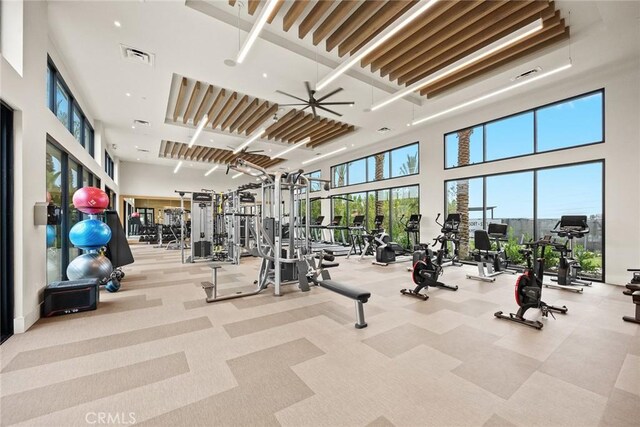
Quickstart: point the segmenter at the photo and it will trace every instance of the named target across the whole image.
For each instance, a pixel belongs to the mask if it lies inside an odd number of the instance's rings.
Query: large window
[[[523,263],[524,259],[518,251],[520,241],[548,235],[562,215],[587,215],[590,232],[584,238],[574,243],[574,256],[582,266],[582,274],[593,279],[602,280],[604,268],[603,262],[604,222],[603,214],[604,162],[599,161],[577,164],[449,181],[445,182],[447,213],[459,212],[463,219],[460,236],[461,244],[460,250],[461,258],[471,260],[470,253],[473,249],[473,232],[477,229],[486,229],[489,223],[504,223],[508,225],[507,255],[516,263]],[[547,250],[546,258],[547,268],[551,273],[556,270],[559,256],[555,251]]]
[[[114,161],[106,150],[104,152],[104,163],[105,171],[110,178],[114,180]]]
[[[311,181],[310,186],[310,192],[314,192],[321,191],[323,186],[322,182],[316,181]],[[314,179],[321,179],[321,171],[319,170],[317,171],[311,172],[307,174],[307,177]]]
[[[387,151],[331,167],[332,187],[336,188],[368,182],[374,182],[391,178],[417,174],[419,173],[419,143],[414,143],[409,145],[400,147]]]
[[[468,128],[449,133],[444,136],[445,152],[445,168],[452,168],[567,148],[604,142],[604,90],[600,90],[555,103]]]
[[[46,82],[47,105],[52,112],[57,116],[60,121],[72,134],[79,143],[88,150],[92,157],[94,156],[94,132],[89,122],[71,93],[57,69],[49,58],[47,69]],[[50,89],[55,86],[55,90]]]
[[[413,186],[401,187],[332,196],[332,215],[343,215],[343,224],[350,225],[356,215],[365,215],[365,229],[370,230],[375,229],[374,220],[376,215],[384,215],[384,221],[382,226],[395,242],[405,245],[407,244],[406,234],[404,230],[404,224],[411,214],[419,214],[419,186]]]
[[[14,192],[13,185],[13,110],[0,101],[0,235],[0,344],[13,334],[14,310],[14,298],[13,237],[13,196]]]

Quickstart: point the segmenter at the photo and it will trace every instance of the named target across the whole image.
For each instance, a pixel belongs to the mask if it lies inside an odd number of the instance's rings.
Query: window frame
[[[420,141],[416,139],[416,141],[389,149],[380,151],[361,157],[353,159],[337,164],[330,166],[331,185],[331,189],[340,189],[357,185],[361,185],[376,182],[387,181],[387,180],[403,178],[420,174],[421,163],[420,158]],[[417,169],[415,173],[393,177],[392,174],[393,169],[392,158],[392,152],[396,150],[400,150],[411,146],[416,144],[417,148]],[[381,154],[388,154],[388,164],[389,166],[388,177],[380,180],[369,180],[369,158],[374,157]],[[365,159],[365,181],[357,184],[349,184],[349,164]],[[334,186],[334,169],[342,165],[346,165],[346,173],[345,180],[346,184],[342,186]]]
[[[605,88],[603,87],[567,98],[551,102],[504,116],[460,128],[443,134],[442,142],[444,150],[443,161],[443,170],[449,170],[514,159],[566,150],[576,149],[604,143],[606,142],[606,122],[605,118],[606,98]],[[538,151],[537,118],[537,111],[546,108],[556,105],[570,102],[574,100],[587,97],[599,93],[602,95],[601,107],[602,123],[602,140],[590,143],[553,149],[552,150]],[[491,160],[486,160],[487,153],[486,126],[492,123],[527,113],[533,112],[533,152],[520,155]],[[460,131],[479,127],[481,128],[483,132],[483,157],[481,162],[466,165],[462,165],[447,167],[447,148],[446,139],[447,135],[454,134]]]
[[[601,158],[576,162],[562,163],[534,168],[513,169],[506,172],[501,172],[463,176],[450,179],[443,181],[443,211],[446,215],[447,202],[447,186],[450,182],[454,182],[462,180],[482,179],[483,197],[483,207],[487,205],[486,194],[486,178],[490,177],[506,175],[517,173],[529,172],[533,172],[533,235],[537,237],[538,209],[538,188],[537,184],[538,178],[538,172],[546,170],[600,163],[601,165],[602,199],[601,203],[602,221],[602,275],[601,279],[588,279],[590,280],[604,283],[606,276],[606,214],[605,210],[606,206],[606,159]],[[486,208],[483,212],[483,224],[487,225]],[[474,262],[469,262],[461,261],[470,264]],[[550,273],[545,272],[545,274],[554,274]]]
[[[104,164],[105,172],[112,180],[114,180],[114,162],[112,158],[106,149],[104,151],[105,166]]]

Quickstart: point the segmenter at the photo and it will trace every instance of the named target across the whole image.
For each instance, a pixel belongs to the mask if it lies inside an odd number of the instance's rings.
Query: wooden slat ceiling
[[[402,86],[408,86],[463,58],[539,18],[543,19],[544,26],[541,31],[485,58],[479,62],[459,70],[446,78],[421,90],[420,95],[432,97],[491,71],[508,63],[569,38],[569,28],[551,0],[441,0],[420,16],[406,29],[392,37],[364,58],[360,65]],[[327,52],[336,51],[340,57],[358,52],[364,45],[416,4],[417,0],[294,0],[280,2],[268,22],[272,22],[277,15],[282,17],[282,30],[287,32],[297,28],[298,36],[301,40],[311,33],[311,41],[315,46],[323,42]],[[266,0],[258,0],[249,4],[248,12],[252,15],[262,8]],[[229,5],[234,6],[237,2],[229,0]]]
[[[279,112],[279,105],[269,101],[249,96],[229,89],[216,87],[210,84],[177,75],[178,85],[172,89],[177,95],[169,98],[175,100],[169,120],[195,128],[206,113],[207,117],[207,127],[238,135],[248,136],[262,126],[267,126],[265,133],[261,138],[289,144],[298,142],[308,137],[312,138],[307,147],[314,148],[354,131],[355,127],[346,123],[314,116],[310,113],[292,109],[285,113]],[[271,120],[278,113],[279,119],[275,123]]]
[[[285,160],[280,158],[272,159],[266,155],[246,153],[241,152],[234,155],[232,150],[221,149],[203,146],[195,145],[190,148],[184,143],[163,140],[160,145],[159,158],[175,159],[216,164],[224,164],[229,163],[238,158],[244,159],[252,163],[267,169],[279,164]]]

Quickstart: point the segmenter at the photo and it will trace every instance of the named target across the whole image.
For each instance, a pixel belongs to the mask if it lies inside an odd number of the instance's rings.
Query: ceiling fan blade
[[[314,93],[315,92],[311,89],[310,84],[308,81],[305,81],[304,83],[307,91],[308,93],[309,98],[312,98]]]
[[[322,107],[324,106],[318,105],[317,104],[317,108],[319,108],[326,111],[331,113],[340,117],[342,117],[342,114],[336,112],[329,109]]]
[[[310,104],[306,104],[306,106],[302,109],[299,111],[303,111],[312,106]]]
[[[295,106],[310,105],[307,103],[295,103],[291,104],[277,104],[280,106]]]
[[[251,154],[264,152],[264,150],[254,150],[250,151],[246,151],[246,154]]]
[[[338,88],[333,91],[325,95],[316,101],[320,102],[325,99],[332,96],[337,93],[343,90],[343,88]]]
[[[311,105],[311,106],[313,113],[314,117],[317,117],[318,116],[317,113],[315,105]]]
[[[353,105],[356,103],[352,102],[323,102],[322,105]]]
[[[276,90],[276,92],[293,98],[303,102],[307,102],[307,100],[303,99],[293,95],[287,93],[279,90]]]

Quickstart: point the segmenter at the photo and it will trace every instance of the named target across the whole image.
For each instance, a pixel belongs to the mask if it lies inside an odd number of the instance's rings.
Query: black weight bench
[[[371,296],[370,292],[342,284],[332,280],[318,280],[317,283],[319,286],[354,300],[356,305],[356,314],[357,322],[355,326],[358,330],[367,327],[367,324],[365,320],[364,309],[363,304],[367,302]]]

